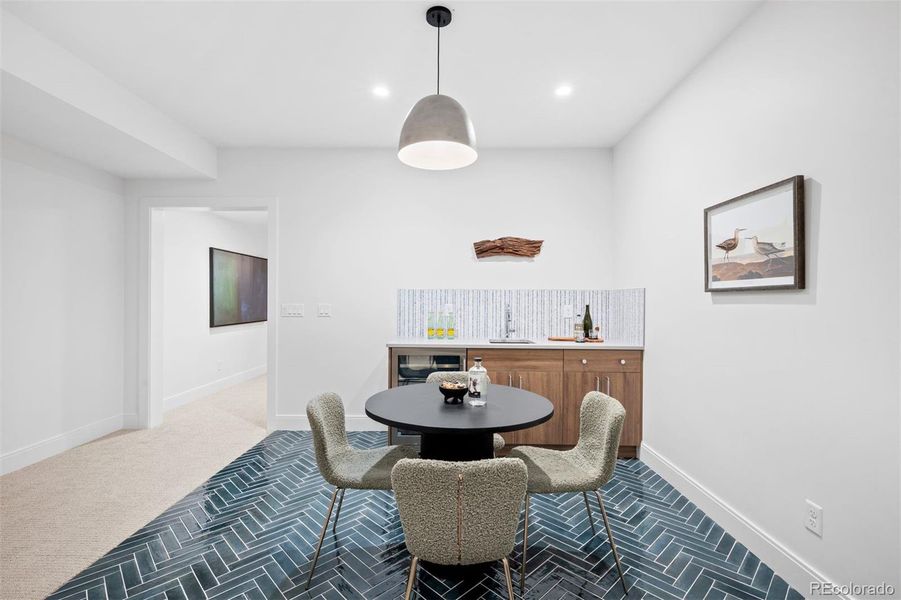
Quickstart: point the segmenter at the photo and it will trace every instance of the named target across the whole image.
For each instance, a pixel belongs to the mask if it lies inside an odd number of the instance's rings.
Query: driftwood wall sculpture
[[[476,242],[473,244],[476,255],[479,259],[488,257],[505,255],[506,256],[529,257],[536,257],[540,252],[544,240],[532,240],[515,237],[503,237],[493,240],[484,240]]]

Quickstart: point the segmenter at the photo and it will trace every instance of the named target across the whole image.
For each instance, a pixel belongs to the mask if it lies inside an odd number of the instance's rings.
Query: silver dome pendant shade
[[[424,97],[413,106],[404,123],[400,136],[398,157],[403,163],[417,168],[433,170],[446,170],[464,167],[473,163],[477,158],[474,128],[463,106],[450,96],[435,94]]]
[[[427,10],[427,22],[438,29],[438,93],[424,97],[412,107],[406,118],[401,131],[398,149],[398,157],[401,162],[413,167],[430,170],[446,170],[462,168],[471,164],[478,158],[474,128],[463,106],[450,96],[440,94],[440,29],[451,22],[451,13],[446,7],[436,6]]]

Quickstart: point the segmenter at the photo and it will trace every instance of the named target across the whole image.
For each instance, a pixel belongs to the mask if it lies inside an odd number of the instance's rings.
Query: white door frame
[[[215,210],[268,210],[268,242],[267,401],[267,427],[271,432],[277,414],[278,398],[277,356],[278,348],[278,199],[249,197],[177,197],[171,198],[149,197],[139,200],[139,227],[138,364],[138,398],[137,425],[142,428],[150,428],[162,424],[164,409],[162,362],[163,317],[162,254],[154,251],[162,244],[162,210],[168,208],[207,208]]]

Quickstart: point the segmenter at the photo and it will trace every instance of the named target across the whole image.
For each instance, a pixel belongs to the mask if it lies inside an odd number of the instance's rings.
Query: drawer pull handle
[[[587,359],[582,359],[581,361],[582,365],[587,365],[588,363]]]
[[[620,362],[621,365],[625,365],[626,364],[626,360],[625,359],[621,359]]]
[[[508,374],[508,386],[512,387],[512,374]]]
[[[611,381],[609,376],[605,376],[606,382],[606,395],[610,397],[611,387]]]
[[[523,387],[523,380],[522,376],[519,376],[519,388],[522,389]]]
[[[596,392],[600,392],[600,378],[598,375],[596,378]]]

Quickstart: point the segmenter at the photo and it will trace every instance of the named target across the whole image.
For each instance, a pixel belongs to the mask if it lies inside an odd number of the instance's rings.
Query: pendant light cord
[[[437,28],[438,33],[437,34],[438,38],[437,39],[437,75],[436,90],[436,94],[440,94],[440,34],[441,28],[439,25]]]

